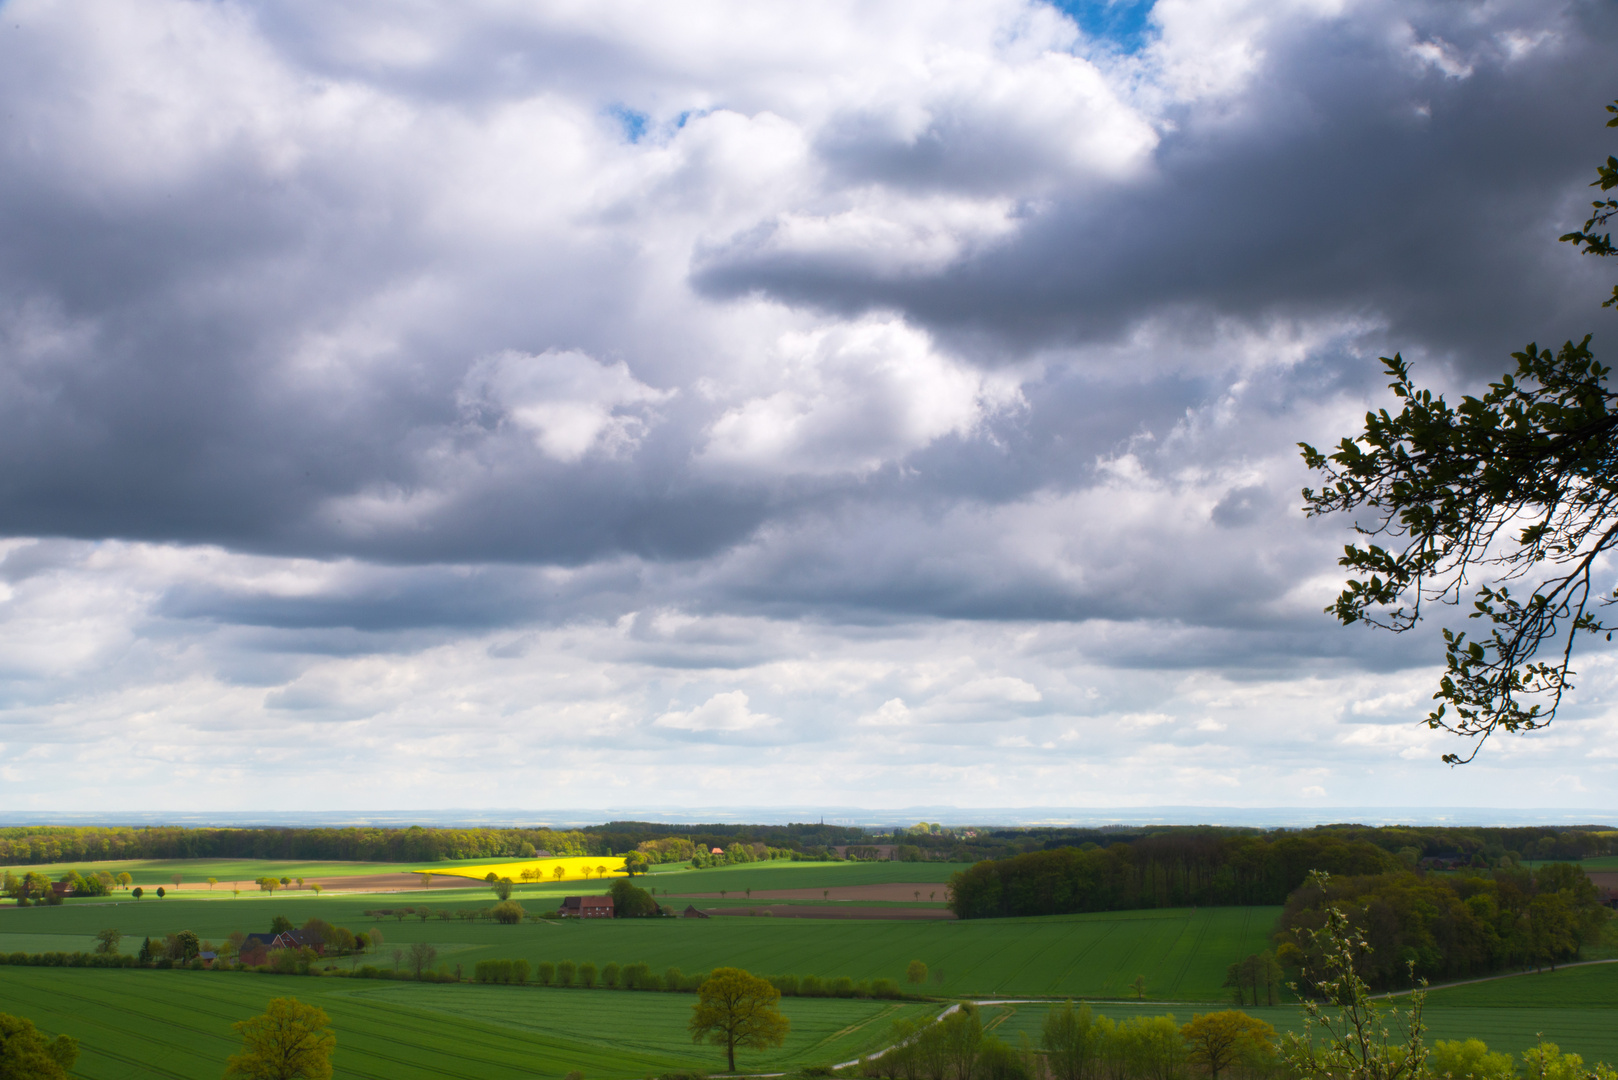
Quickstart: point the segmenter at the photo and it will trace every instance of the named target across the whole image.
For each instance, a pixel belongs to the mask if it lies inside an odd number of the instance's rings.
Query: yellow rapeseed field
[[[464,877],[482,881],[491,871],[498,877],[508,877],[518,884],[532,882],[553,884],[562,881],[594,880],[604,876],[613,876],[625,873],[625,859],[620,856],[601,856],[597,857],[563,857],[480,864],[469,864],[452,868],[425,867],[412,871]]]

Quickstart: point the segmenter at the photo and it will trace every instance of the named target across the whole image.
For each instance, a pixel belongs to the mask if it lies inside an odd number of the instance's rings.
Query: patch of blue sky
[[[617,121],[626,140],[631,143],[638,143],[645,135],[648,129],[649,118],[646,114],[629,108],[621,104],[615,104],[608,107],[606,113]]]
[[[1073,19],[1087,37],[1097,40],[1126,54],[1137,52],[1148,43],[1153,33],[1148,18],[1156,0],[1051,0],[1053,6]]]

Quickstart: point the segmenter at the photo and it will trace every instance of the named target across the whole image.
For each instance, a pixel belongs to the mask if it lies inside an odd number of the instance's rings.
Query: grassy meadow
[[[292,996],[326,1010],[339,1037],[334,1064],[338,1076],[363,1080],[500,1080],[537,1075],[559,1077],[575,1069],[592,1078],[639,1077],[676,1069],[722,1070],[722,1050],[692,1043],[685,1027],[694,998],[690,995],[332,980],[211,972],[0,968],[0,1011],[28,1016],[49,1033],[69,1032],[80,1040],[83,1053],[74,1074],[89,1080],[123,1080],[150,1076],[189,1080],[215,1080],[240,1042],[229,1029],[233,1022],[261,1012],[272,997]],[[738,1065],[762,1071],[845,1061],[883,1045],[893,1019],[933,1014],[941,1006],[819,999],[786,999],[781,1004],[793,1027],[784,1047],[766,1052],[738,1052]]]
[[[243,894],[242,898],[207,901],[188,897],[68,903],[58,907],[0,908],[0,952],[88,951],[98,930],[113,926],[124,932],[123,951],[136,951],[142,939],[187,929],[217,943],[234,931],[265,931],[276,914],[299,924],[315,915],[358,931],[380,925],[385,938],[380,961],[386,965],[391,949],[424,940],[437,947],[439,960],[469,972],[477,960],[513,958],[650,964],[656,972],[674,966],[691,973],[729,965],[760,973],[902,979],[908,962],[921,958],[942,981],[929,983],[928,991],[948,995],[1121,997],[1137,975],[1145,975],[1149,996],[1162,1000],[1213,1000],[1221,997],[1226,964],[1265,945],[1279,908],[1169,909],[1008,920],[938,921],[844,920],[730,917],[687,919],[527,922],[514,926],[456,919],[372,919],[361,914],[367,908],[428,904],[446,910],[487,905],[493,898],[487,890],[433,890],[382,897]],[[554,905],[529,903],[535,911]]]

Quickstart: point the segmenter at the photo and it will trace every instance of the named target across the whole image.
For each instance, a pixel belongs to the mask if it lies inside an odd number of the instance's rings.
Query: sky
[[[1493,740],[1471,766],[1442,765],[1455,740],[1422,727],[1443,654],[1435,630],[1396,638],[1329,619],[1348,523],[1303,517],[1298,442],[1333,443],[1390,400],[1379,357],[1400,351],[1431,386],[1466,393],[1509,368],[1511,351],[1593,333],[1598,357],[1617,330],[1609,269],[1555,239],[1584,220],[1595,165],[1616,148],[1607,120],[1618,11],[1607,2],[1379,0],[668,2],[9,0],[0,4],[0,811],[283,810],[785,806],[1618,807],[1618,663],[1594,644],[1579,653],[1577,690],[1550,731]]]

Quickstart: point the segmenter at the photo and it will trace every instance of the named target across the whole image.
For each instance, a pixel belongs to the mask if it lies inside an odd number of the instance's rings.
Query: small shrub
[[[504,900],[491,909],[491,914],[495,920],[504,925],[512,925],[519,924],[523,919],[525,912],[521,905],[511,900]]]
[[[798,996],[799,986],[797,977],[792,975],[772,976],[769,980],[782,996]]]
[[[556,978],[556,965],[548,961],[541,961],[535,967],[535,981],[542,986],[551,986]]]
[[[679,968],[670,966],[663,975],[665,989],[672,992],[685,989],[686,980]]]
[[[594,988],[598,980],[598,970],[593,963],[586,962],[579,966],[577,972],[577,981],[586,988]]]
[[[799,984],[799,996],[816,997],[826,996],[827,991],[823,982],[818,976],[810,975],[804,977]]]
[[[569,987],[573,985],[577,969],[575,962],[565,960],[557,964],[555,982],[559,987]]]
[[[636,990],[645,989],[652,976],[650,966],[644,963],[636,963],[625,966],[622,970],[620,978],[624,988],[628,990]]]
[[[521,985],[525,985],[529,982],[531,969],[528,960],[520,958],[512,962],[512,982]]]
[[[611,989],[615,989],[619,986],[621,969],[617,963],[611,962],[602,967],[601,980],[604,986]]]
[[[855,985],[850,977],[845,976],[836,978],[830,985],[830,995],[840,998],[850,998],[855,996]]]
[[[870,992],[871,997],[883,999],[898,999],[904,996],[900,986],[894,979],[876,979],[871,985]]]

